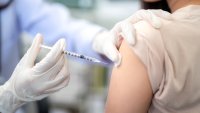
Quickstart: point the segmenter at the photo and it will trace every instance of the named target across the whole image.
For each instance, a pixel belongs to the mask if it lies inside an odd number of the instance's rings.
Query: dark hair
[[[171,11],[166,0],[162,0],[157,2],[146,2],[142,0],[139,1],[141,1],[141,5],[142,9],[161,9],[165,11],[171,12]]]

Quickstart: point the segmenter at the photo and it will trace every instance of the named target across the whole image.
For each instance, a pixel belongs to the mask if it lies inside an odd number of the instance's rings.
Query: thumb
[[[105,44],[103,52],[105,56],[106,56],[112,61],[113,61],[116,67],[120,65],[121,61],[121,56],[115,45],[108,43],[106,44]]]
[[[56,42],[48,54],[39,62],[34,66],[34,70],[37,70],[37,72],[43,72],[47,71],[53,67],[58,61],[59,63],[59,60],[63,55],[64,48],[66,44],[64,39],[60,39],[60,40]]]
[[[29,67],[33,67],[34,66],[35,58],[36,60],[38,53],[39,55],[40,47],[41,43],[42,45],[43,39],[42,35],[38,33],[35,37],[30,48],[29,49],[26,54],[27,54],[26,66],[27,65]]]

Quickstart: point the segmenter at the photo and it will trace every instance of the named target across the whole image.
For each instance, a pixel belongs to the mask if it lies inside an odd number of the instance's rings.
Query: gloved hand
[[[54,45],[52,49],[41,61],[36,64],[34,64],[35,60],[38,55],[40,50],[40,46],[42,42],[42,37],[39,33],[34,40],[32,45],[24,56],[18,64],[13,73],[11,77],[0,89],[0,110],[2,110],[9,113],[16,111],[15,110],[26,102],[31,101],[39,100],[43,98],[48,96],[50,94],[59,90],[63,88],[68,84],[69,80],[69,73],[67,65],[67,61],[63,52],[63,51],[65,47],[65,40],[61,39]],[[3,97],[5,98],[3,101]]]
[[[160,18],[166,19],[168,20],[172,19],[170,13],[160,10],[139,10],[134,14],[126,19],[118,23],[109,31],[104,31],[100,33],[94,38],[93,43],[93,48],[95,51],[100,53],[106,56],[112,61],[116,64],[114,65],[117,66],[121,63],[121,57],[118,51],[119,46],[120,47],[122,39],[123,37],[132,47],[136,43],[136,39],[135,34],[136,36],[135,29],[133,26],[133,24],[137,23],[138,21],[145,20],[155,28],[160,28],[162,23]]]

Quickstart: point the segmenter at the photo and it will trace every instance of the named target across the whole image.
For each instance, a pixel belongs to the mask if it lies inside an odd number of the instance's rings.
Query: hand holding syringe
[[[82,59],[92,62],[97,63],[101,63],[101,61],[97,59],[87,56],[75,53],[74,52],[64,51],[64,53],[70,56],[71,56]],[[52,48],[53,47],[45,46],[46,45],[41,45],[42,48],[45,48],[51,50]]]

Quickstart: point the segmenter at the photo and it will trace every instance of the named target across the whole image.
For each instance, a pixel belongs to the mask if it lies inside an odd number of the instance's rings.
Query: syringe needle
[[[64,53],[70,56],[71,56],[82,59],[93,62],[97,63],[101,63],[101,61],[95,58],[94,58],[87,56],[75,53],[74,52],[64,51]],[[50,50],[53,48],[45,45],[41,45],[42,48],[45,48]]]

